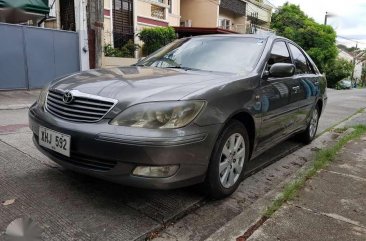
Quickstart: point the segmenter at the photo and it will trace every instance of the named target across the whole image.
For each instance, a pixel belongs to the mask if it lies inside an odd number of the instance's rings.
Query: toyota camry
[[[255,157],[272,147],[295,135],[305,143],[311,142],[316,134],[319,118],[326,104],[326,81],[312,60],[296,43],[278,36],[240,35],[211,35],[179,39],[169,44],[132,66],[106,69],[95,69],[70,75],[53,81],[43,89],[38,99],[29,110],[29,124],[34,134],[33,139],[35,146],[51,159],[67,169],[130,186],[159,189],[168,189],[203,183],[210,194],[218,199],[234,192],[245,175],[264,164],[255,162]]]

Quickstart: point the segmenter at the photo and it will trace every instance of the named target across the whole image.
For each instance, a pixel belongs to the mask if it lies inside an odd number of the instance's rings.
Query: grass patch
[[[366,125],[358,125],[353,127],[354,131],[347,135],[341,138],[337,143],[330,147],[326,149],[320,150],[316,153],[315,159],[312,164],[310,168],[301,173],[295,180],[285,185],[283,192],[279,195],[265,211],[264,216],[268,218],[274,214],[286,201],[293,199],[298,192],[305,184],[306,180],[314,176],[317,172],[325,167],[335,158],[337,153],[341,150],[341,148],[345,145],[350,141],[354,139],[360,138],[366,131]]]
[[[362,108],[358,109],[355,113],[340,121],[328,128],[321,132],[322,133],[317,134],[317,136],[319,136],[325,133],[326,132],[333,130],[335,127],[341,123],[342,123],[350,119],[356,115],[360,113],[363,113],[365,110],[365,108]]]

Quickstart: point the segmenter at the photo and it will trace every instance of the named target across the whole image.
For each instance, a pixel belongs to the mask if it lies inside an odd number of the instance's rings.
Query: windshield
[[[181,68],[189,70],[199,70],[225,72],[241,74],[250,72],[256,66],[265,44],[265,40],[260,38],[246,37],[197,37],[191,38],[177,40],[160,49],[137,64],[140,65],[167,68]]]

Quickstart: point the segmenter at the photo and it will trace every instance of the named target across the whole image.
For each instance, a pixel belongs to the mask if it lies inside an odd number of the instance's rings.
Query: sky
[[[286,2],[292,3],[300,6],[301,9],[309,16],[319,23],[324,23],[325,12],[331,13],[335,17],[328,17],[328,24],[334,27],[338,35],[337,42],[350,46],[355,46],[356,42],[340,38],[344,37],[349,39],[358,40],[358,46],[363,49],[366,48],[366,0],[349,0],[345,1],[337,0],[269,0],[269,2],[278,7],[282,5]]]

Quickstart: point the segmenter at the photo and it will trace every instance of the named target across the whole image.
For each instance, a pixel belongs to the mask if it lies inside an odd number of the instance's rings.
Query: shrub
[[[135,54],[134,56],[136,50],[141,47],[139,45],[134,43],[133,40],[129,40],[124,46],[123,45],[121,49],[122,55],[123,57],[127,57],[134,58]]]
[[[352,72],[354,68],[353,64],[346,60],[339,58],[327,64],[325,70],[328,86],[332,88],[336,87],[337,83],[341,80],[347,77],[351,76]]]
[[[104,46],[104,55],[107,57],[122,57],[122,53],[120,49],[116,48],[113,48],[111,44],[109,44]]]
[[[146,28],[141,31],[138,35],[139,37],[144,43],[142,50],[143,55],[145,56],[152,53],[160,48],[173,41],[176,37],[175,30],[171,27],[155,27],[153,28]]]
[[[134,44],[133,40],[129,40],[128,42],[119,49],[120,48],[114,48],[109,44],[104,46],[104,53],[106,57],[126,57],[133,58],[135,52],[140,46],[136,44]]]

